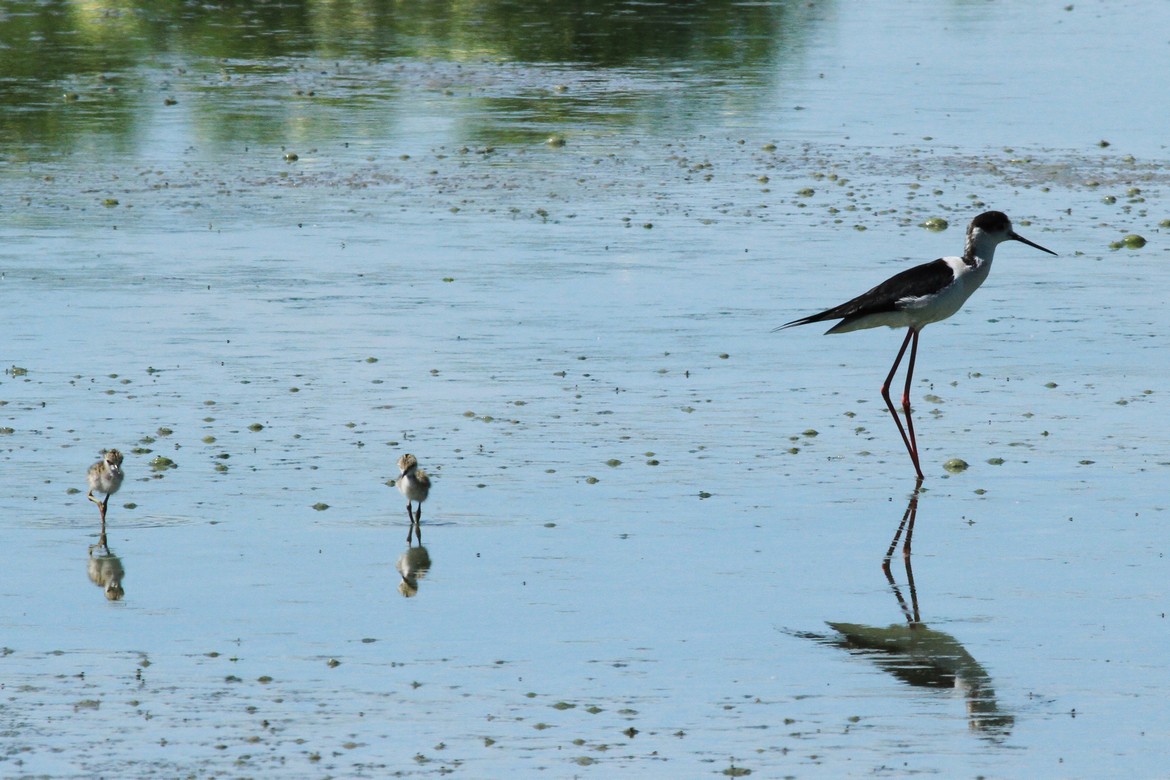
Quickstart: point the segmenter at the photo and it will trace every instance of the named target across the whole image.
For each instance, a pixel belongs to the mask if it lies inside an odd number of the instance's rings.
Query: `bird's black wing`
[[[909,297],[918,297],[938,292],[954,280],[954,271],[946,261],[941,258],[900,272],[866,292],[842,304],[819,313],[789,322],[774,329],[778,330],[790,327],[824,321],[859,317],[877,313],[897,311],[897,301]]]

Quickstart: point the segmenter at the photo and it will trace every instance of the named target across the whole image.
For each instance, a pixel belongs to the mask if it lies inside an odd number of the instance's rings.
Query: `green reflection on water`
[[[807,7],[783,2],[638,2],[602,0],[569,3],[480,0],[476,2],[222,2],[214,4],[79,0],[72,2],[14,2],[0,12],[0,131],[8,141],[0,152],[8,163],[58,153],[127,153],[141,148],[162,124],[182,125],[187,144],[293,143],[304,139],[383,137],[400,126],[404,115],[454,115],[452,133],[468,142],[526,141],[567,121],[624,126],[651,121],[657,116],[710,110],[698,99],[688,108],[687,86],[697,81],[730,94],[748,84],[760,95],[798,44],[809,24]],[[444,98],[473,99],[456,110],[439,104]]]

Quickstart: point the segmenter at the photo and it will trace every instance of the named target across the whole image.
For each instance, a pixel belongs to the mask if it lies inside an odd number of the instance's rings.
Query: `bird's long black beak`
[[[1057,253],[1039,245],[1013,232],[1010,235],[1010,239],[1018,241],[1032,247],[1053,255],[1058,257]]]

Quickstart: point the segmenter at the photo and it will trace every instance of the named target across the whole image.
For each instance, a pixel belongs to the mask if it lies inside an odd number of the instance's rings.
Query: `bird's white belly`
[[[928,296],[903,299],[897,302],[901,313],[905,315],[905,320],[908,325],[921,326],[948,318],[957,312],[975,289],[966,285],[961,278],[938,293]]]
[[[409,475],[399,479],[398,483],[398,487],[400,491],[408,500],[421,502],[427,498],[428,490],[420,481]]]
[[[985,263],[974,269],[961,268],[954,282],[936,293],[930,295],[901,299],[897,303],[900,310],[891,314],[903,315],[899,321],[891,327],[908,326],[917,328],[946,319],[955,314],[982,283],[988,274],[989,264]]]

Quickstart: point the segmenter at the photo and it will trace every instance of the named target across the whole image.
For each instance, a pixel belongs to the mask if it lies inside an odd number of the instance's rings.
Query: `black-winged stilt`
[[[825,333],[834,334],[882,326],[908,328],[908,332],[881,390],[882,396],[897,426],[919,479],[923,478],[911,416],[909,396],[920,332],[926,325],[943,320],[956,313],[988,276],[996,247],[1006,241],[1017,241],[1053,255],[1058,254],[1016,234],[1008,217],[1000,211],[989,211],[976,216],[968,227],[964,252],[961,257],[944,257],[909,269],[897,274],[859,296],[828,310],[784,324],[774,330],[829,320],[841,320]],[[910,353],[902,402],[907,424],[904,428],[890,397],[889,387],[908,346]]]

